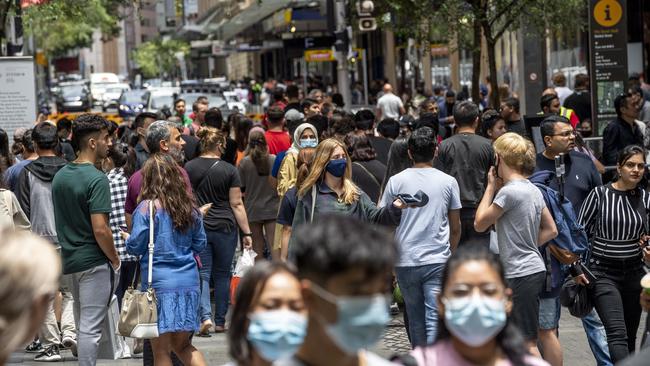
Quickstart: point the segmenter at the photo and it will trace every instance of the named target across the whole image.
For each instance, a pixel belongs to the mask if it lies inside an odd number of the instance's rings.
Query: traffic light
[[[356,4],[357,13],[359,17],[359,30],[363,32],[368,31],[372,31],[377,28],[377,24],[376,20],[372,14],[374,10],[374,5],[373,1],[369,0],[358,0]]]

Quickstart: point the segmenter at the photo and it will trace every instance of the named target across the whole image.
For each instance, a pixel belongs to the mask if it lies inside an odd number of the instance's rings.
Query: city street
[[[586,340],[585,334],[580,321],[572,316],[564,308],[560,324],[560,341],[562,345],[564,354],[564,365],[571,366],[581,366],[596,365],[593,356]],[[401,315],[395,316],[389,325],[382,341],[374,351],[384,357],[408,352],[410,348]],[[225,334],[213,334],[211,338],[194,338],[194,345],[204,353],[209,365],[222,365],[229,361],[226,338]],[[14,353],[8,364],[41,365],[44,363],[32,361],[33,354],[19,353]],[[98,365],[142,365],[141,359],[126,359],[124,360],[99,360]],[[66,361],[58,364],[63,365],[77,365],[76,361],[68,350],[60,352]],[[636,340],[640,341],[642,330],[646,315],[645,313],[642,318],[641,325]]]

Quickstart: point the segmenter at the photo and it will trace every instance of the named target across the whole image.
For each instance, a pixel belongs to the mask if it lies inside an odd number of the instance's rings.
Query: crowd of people
[[[614,100],[618,118],[605,127],[601,159],[582,142],[591,132],[583,96],[588,79],[578,76],[574,93],[557,74],[554,88],[546,89],[540,99],[542,152],[536,151],[515,95],[506,95],[496,110],[441,89],[419,103],[415,119],[389,83],[384,85],[375,110],[344,111],[338,97],[313,88],[304,99],[295,84],[272,91],[262,123],[237,113],[225,117],[203,97],[191,102],[178,99],[172,117],[143,112],[130,123],[118,125],[94,114],[82,114],[73,121],[45,122],[15,132],[12,147],[7,132],[0,130],[0,229],[5,250],[0,256],[0,338],[7,347],[0,354],[0,365],[24,342],[36,361],[61,361],[61,348],[69,348],[82,366],[96,364],[101,337],[120,337],[102,332],[114,296],[120,308],[128,287],[147,288],[150,270],[157,301],[158,337],[128,344],[134,354],[142,352],[144,365],[206,365],[204,354],[192,344],[193,338],[226,332],[232,365],[382,365],[391,363],[370,351],[381,337],[392,312],[401,306],[412,351],[391,361],[407,365],[562,365],[560,293],[568,279],[586,287],[591,310],[580,319],[597,365],[612,365],[629,358],[629,365],[641,364],[633,356],[643,308],[650,311],[650,294],[642,289],[641,280],[650,261],[650,196],[647,191],[646,142],[644,92],[638,84]],[[577,234],[564,229],[569,220],[589,238],[589,252],[564,263],[557,252],[560,240]],[[254,264],[239,282],[232,281],[233,267],[239,252],[253,253]],[[564,212],[548,199],[547,189],[560,195]],[[555,174],[558,158],[565,174]],[[155,244],[150,259],[150,236]]]

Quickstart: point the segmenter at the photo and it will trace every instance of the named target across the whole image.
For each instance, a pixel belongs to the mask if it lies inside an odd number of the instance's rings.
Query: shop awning
[[[231,39],[251,26],[262,21],[277,11],[292,5],[292,1],[282,0],[265,0],[260,2],[256,1],[236,15],[229,19],[224,19],[214,27],[208,27],[212,33],[215,33],[217,39],[227,41]]]

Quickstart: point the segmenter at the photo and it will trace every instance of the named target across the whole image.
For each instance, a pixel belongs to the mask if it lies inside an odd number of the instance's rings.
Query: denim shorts
[[[540,298],[539,315],[539,329],[546,330],[550,330],[558,328],[561,310],[560,304],[559,297],[554,297],[550,298]]]

